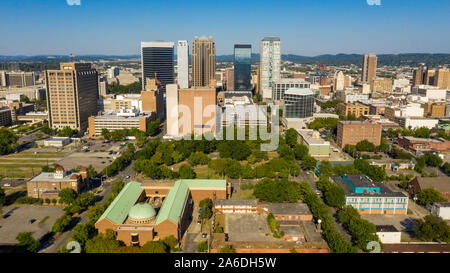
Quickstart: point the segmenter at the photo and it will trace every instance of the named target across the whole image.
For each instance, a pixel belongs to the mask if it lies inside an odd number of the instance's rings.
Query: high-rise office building
[[[415,69],[413,72],[413,86],[418,86],[423,84],[424,82],[424,78],[426,71],[423,69]]]
[[[370,83],[372,79],[376,79],[377,61],[377,56],[374,54],[365,54],[363,58],[362,76],[361,78],[363,83]]]
[[[167,42],[157,41],[155,42],[141,42],[141,54],[142,74],[142,78],[143,88],[145,91],[146,78],[150,78],[154,79],[156,77],[160,81],[163,92],[165,92],[166,85],[174,83],[174,42]]]
[[[184,136],[193,133],[200,135],[209,132],[215,133],[216,129],[216,89],[213,87],[200,87],[184,89],[178,89],[176,84],[167,85],[166,109],[167,113],[167,118],[166,135],[173,136]]]
[[[314,92],[310,89],[290,88],[284,93],[285,109],[284,114],[285,118],[303,118],[312,117],[314,112]]]
[[[450,89],[450,70],[446,68],[441,68],[436,71],[435,76],[434,85],[437,86],[442,89]]]
[[[278,81],[280,78],[281,54],[281,43],[280,38],[276,37],[267,37],[262,39],[260,50],[260,89],[263,99],[272,99],[272,83]]]
[[[47,102],[49,122],[51,128],[62,129],[66,126],[83,132],[88,126],[88,118],[93,115],[97,115],[97,101],[99,97],[98,84],[98,72],[92,67],[90,63],[60,63],[60,70],[47,70],[45,74],[46,78],[47,92]]]
[[[225,72],[226,82],[226,90],[229,91],[235,91],[233,90],[234,88],[234,68],[226,68]]]
[[[216,66],[215,57],[215,44],[212,37],[208,38],[204,36],[199,38],[195,36],[192,48],[192,87],[200,87],[209,86],[211,80],[215,79]]]
[[[434,85],[435,81],[436,70],[432,69],[427,69],[424,76],[424,80],[423,84],[426,85]]]
[[[247,91],[251,90],[251,54],[252,52],[251,45],[237,44],[234,47],[234,91]]]
[[[177,46],[177,68],[178,66],[177,82],[180,88],[189,88],[189,48],[188,41],[184,40],[180,40],[182,41],[178,41]]]

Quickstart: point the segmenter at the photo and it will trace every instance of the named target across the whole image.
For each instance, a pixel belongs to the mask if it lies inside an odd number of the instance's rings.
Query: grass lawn
[[[231,198],[233,200],[248,200],[255,199],[254,195],[253,194],[253,190],[240,190],[238,194],[233,194]]]
[[[27,179],[41,172],[42,167],[46,165],[47,164],[36,165],[38,164],[25,164],[21,165],[15,164],[0,164],[0,176],[2,177],[15,178],[20,178]]]
[[[224,228],[224,232],[228,232],[225,230],[226,222],[226,218],[224,214],[218,213],[215,216],[216,226],[220,226]]]
[[[420,242],[422,241],[414,236],[416,235],[412,232],[406,232],[402,231],[401,234],[401,242]]]
[[[220,179],[223,178],[219,175],[215,174],[213,170],[209,170],[208,166],[206,165],[198,165],[193,168],[195,172],[197,175],[197,179]]]
[[[17,153],[11,154],[5,157],[12,158],[56,158],[61,158],[68,154],[67,152],[39,152],[36,154],[33,153],[35,152],[20,152],[22,153]]]

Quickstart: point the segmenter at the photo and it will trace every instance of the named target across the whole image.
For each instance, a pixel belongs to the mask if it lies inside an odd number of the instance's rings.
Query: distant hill
[[[437,54],[415,53],[409,53],[405,54],[382,54],[378,55],[378,66],[390,65],[395,66],[404,65],[417,66],[423,63],[429,66],[450,65],[450,54]],[[81,55],[71,59],[69,56],[57,55],[41,55],[37,56],[0,56],[0,63],[12,62],[25,63],[56,63],[68,61],[74,61],[82,60],[89,61],[127,59],[135,59],[141,57],[138,55],[116,56],[106,55]],[[362,61],[363,55],[359,54],[342,54],[332,55],[328,54],[311,57],[289,54],[282,55],[282,60],[287,61],[291,61],[295,63],[308,64],[344,65],[348,65],[352,64],[361,65]],[[221,55],[216,57],[216,62],[233,62],[233,55]],[[259,54],[252,54],[252,63],[259,63],[260,58]]]
[[[450,66],[450,54],[436,54],[414,53],[410,53],[406,54],[386,54],[378,55],[378,66],[390,65],[395,66],[404,65],[417,66],[423,63],[429,66],[435,66],[448,64]],[[344,65],[351,65],[349,64],[361,65],[363,57],[361,54],[341,54],[333,55],[329,54],[316,56],[313,57],[288,54],[286,55],[282,55],[282,61],[290,61],[295,63],[308,64]],[[227,61],[233,61],[233,55],[216,56],[216,61],[222,62]],[[252,54],[252,63],[258,63],[260,58],[259,54]]]

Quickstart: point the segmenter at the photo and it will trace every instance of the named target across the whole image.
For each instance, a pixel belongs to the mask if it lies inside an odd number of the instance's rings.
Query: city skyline
[[[255,52],[259,52],[259,41],[265,36],[278,36],[283,42],[283,54],[293,54],[305,56],[315,56],[325,54],[351,53],[360,54],[366,53],[385,54],[408,53],[450,53],[450,37],[434,34],[447,31],[445,18],[449,17],[450,3],[446,1],[382,1],[380,6],[367,4],[366,0],[350,1],[316,1],[320,3],[301,1],[285,1],[281,4],[274,6],[275,1],[247,1],[237,6],[237,0],[203,6],[201,1],[190,3],[175,1],[158,5],[139,0],[127,1],[125,5],[123,1],[82,1],[80,5],[69,6],[64,0],[51,0],[44,3],[35,3],[31,1],[7,1],[3,3],[4,17],[4,25],[8,26],[0,43],[0,55],[67,55],[72,53],[78,55],[94,54],[115,55],[133,55],[139,53],[139,42],[162,40],[167,41],[192,40],[194,36],[213,36],[217,47],[217,55],[232,55],[233,45],[238,43],[251,44]],[[53,25],[54,21],[75,21],[77,25],[68,33],[63,25]],[[45,28],[52,24],[52,32],[46,33],[46,39],[42,39],[42,32],[35,30]],[[227,14],[233,13],[235,19],[229,21],[226,16],[220,16],[225,10]],[[436,31],[431,32],[427,30],[431,24]],[[151,27],[164,24],[165,29]],[[203,14],[197,18],[188,14]],[[208,25],[203,24],[204,20],[208,20]],[[417,33],[422,34],[417,40]]]

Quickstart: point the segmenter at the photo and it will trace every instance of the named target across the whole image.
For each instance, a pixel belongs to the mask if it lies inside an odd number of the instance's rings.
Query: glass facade
[[[307,94],[295,94],[285,93],[284,99],[285,101],[285,118],[303,118],[312,117],[314,112],[314,96]]]
[[[251,45],[235,45],[234,50],[234,91],[251,91],[251,55],[252,51],[251,49]]]

